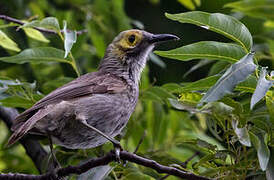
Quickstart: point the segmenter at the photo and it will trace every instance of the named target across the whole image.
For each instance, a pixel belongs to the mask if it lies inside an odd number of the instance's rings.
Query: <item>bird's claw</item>
[[[119,141],[115,140],[113,141],[112,142],[114,147],[115,159],[119,164],[121,161],[120,156],[120,152],[123,151],[122,147]]]
[[[120,157],[120,153],[121,149],[116,147],[115,146],[115,151],[114,149],[115,154],[115,158],[118,163],[122,162],[121,161]]]

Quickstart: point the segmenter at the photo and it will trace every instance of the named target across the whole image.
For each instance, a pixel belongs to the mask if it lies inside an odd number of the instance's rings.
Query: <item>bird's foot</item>
[[[114,139],[112,140],[114,141],[110,141],[113,143],[115,156],[115,160],[119,163],[121,163],[120,154],[121,151],[123,151],[123,149],[119,141],[118,141]]]

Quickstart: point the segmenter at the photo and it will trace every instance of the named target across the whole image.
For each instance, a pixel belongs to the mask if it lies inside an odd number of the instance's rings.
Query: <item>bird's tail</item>
[[[24,122],[21,122],[15,126],[16,128],[12,129],[15,131],[9,139],[7,144],[5,145],[8,147],[15,143],[16,142],[24,136],[28,131],[32,129],[36,122],[44,117],[48,114],[48,112],[44,110],[40,110],[35,114],[31,117],[31,118]]]

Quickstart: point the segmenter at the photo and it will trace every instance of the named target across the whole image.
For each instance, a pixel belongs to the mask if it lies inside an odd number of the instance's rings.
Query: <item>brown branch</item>
[[[43,168],[43,164],[42,162],[46,160],[48,156],[47,152],[43,149],[41,145],[37,141],[27,137],[21,139],[20,142],[24,147],[28,156],[31,158],[39,172],[41,173]],[[9,129],[12,125],[13,121],[18,114],[19,114],[17,110],[12,108],[8,108],[2,107],[0,105],[0,119],[2,119],[5,123]],[[54,164],[50,163],[48,169],[53,169],[53,165]]]
[[[4,15],[0,15],[0,19],[2,19],[6,21],[15,23],[20,25],[24,25],[25,23],[17,19]],[[52,34],[57,34],[59,33],[53,30],[46,29],[38,27],[34,27],[34,29],[35,29],[42,32]],[[87,30],[85,29],[83,30],[81,30],[76,32],[78,36],[79,35],[80,35],[84,33],[87,33]],[[60,31],[63,33],[63,30]]]
[[[109,164],[110,162],[115,161],[116,157],[115,158],[115,153],[112,151],[103,156],[98,158],[92,159],[83,164],[75,166],[69,166],[64,168],[60,168],[55,171],[55,173],[51,172],[41,175],[14,174],[8,173],[10,174],[0,174],[0,180],[2,179],[19,180],[36,180],[57,179],[63,177],[65,177],[71,174],[81,174],[95,167]],[[122,151],[121,150],[120,155],[121,160],[128,161],[147,167],[151,168],[155,170],[159,173],[164,173],[191,180],[209,180],[209,178],[204,177],[200,176],[187,172],[185,172],[179,169],[162,165],[153,160],[148,159],[126,151]]]

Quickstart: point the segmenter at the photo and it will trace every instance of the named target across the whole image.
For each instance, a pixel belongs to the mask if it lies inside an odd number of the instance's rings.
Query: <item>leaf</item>
[[[213,145],[206,141],[201,139],[196,139],[196,141],[197,145],[204,148],[209,149],[213,151],[217,150],[217,146],[215,145]]]
[[[0,100],[0,105],[7,107],[15,107],[27,109],[31,107],[35,102],[33,102],[33,101],[23,97],[17,96],[10,96],[4,99]]]
[[[271,151],[271,156],[269,161],[268,164],[266,171],[266,179],[269,180],[273,180],[274,178],[274,148],[272,148]]]
[[[36,20],[23,24],[25,25],[20,26],[20,28],[33,27],[39,27],[51,30],[55,30],[56,32],[60,32],[60,28],[58,20],[54,17],[48,17],[43,19],[40,21],[41,20]]]
[[[198,167],[208,163],[213,160],[215,159],[215,154],[209,154],[204,156],[198,161],[200,162],[193,164],[193,168],[195,169],[198,168]]]
[[[70,52],[72,47],[75,42],[76,44],[77,37],[77,33],[78,32],[74,31],[67,30],[67,24],[65,20],[64,23],[64,28],[63,28],[65,40],[64,38],[64,45],[65,53],[64,58],[66,58],[69,53]]]
[[[180,3],[187,8],[191,10],[195,10],[195,5],[193,1],[191,0],[178,0],[179,4]]]
[[[0,84],[5,85],[22,85],[22,83],[18,80],[11,80],[7,78],[0,77]]]
[[[6,49],[12,50],[17,52],[21,51],[20,48],[18,48],[17,44],[7,36],[4,32],[0,30],[0,46],[1,46]]]
[[[266,68],[262,68],[261,73],[260,71],[260,75],[255,91],[252,96],[250,105],[250,109],[253,109],[254,105],[258,102],[265,96],[267,92],[273,84],[273,82],[268,80],[267,81],[265,77],[267,73]]]
[[[272,1],[257,0],[254,0],[250,1],[240,1],[226,4],[224,7],[234,8],[233,9],[233,11],[240,12],[241,12],[249,16],[257,18],[268,19],[274,20],[274,2]]]
[[[246,54],[245,53],[244,49],[240,46],[236,44],[230,43],[225,43],[210,41],[202,41],[200,42],[194,43],[189,45],[183,46],[182,47],[167,51],[154,51],[154,53],[160,56],[174,59],[178,60],[187,61],[195,59],[202,59],[215,60],[231,62],[233,63],[237,61],[242,57]]]
[[[196,106],[199,102],[202,97],[203,96],[199,93],[195,92],[184,92],[180,94],[180,98],[179,101],[184,104],[192,106]]]
[[[8,57],[0,57],[0,61],[11,63],[21,64],[29,62],[34,63],[42,63],[55,62],[70,63],[70,61],[64,59],[64,51],[62,51],[62,50],[50,47],[38,47],[36,48],[26,49],[17,55]]]
[[[222,116],[222,117],[226,116],[230,116],[232,113],[234,109],[234,108],[221,102],[211,102],[207,104],[203,107],[202,107],[201,111],[211,111],[213,114],[218,115],[218,114]]]
[[[105,166],[100,166],[93,168],[86,172],[81,174],[81,175],[78,176],[77,180],[102,180],[106,179],[106,178],[110,172],[115,168],[108,165],[103,165]]]
[[[266,105],[270,116],[270,120],[273,125],[274,123],[274,91],[270,91],[267,93],[266,100]]]
[[[181,86],[179,84],[175,83],[169,83],[162,85],[162,89],[163,88],[169,92],[171,92],[175,90],[176,89],[181,88]]]
[[[254,53],[250,53],[245,56],[239,61],[231,66],[223,75],[217,82],[214,86],[210,88],[206,94],[202,97],[201,103],[204,102],[209,102],[216,101],[220,99],[226,94],[231,92],[237,84],[245,80],[250,74],[254,72],[257,66],[253,63],[253,59]]]
[[[250,51],[253,43],[252,41],[252,37],[250,33],[244,24],[243,24],[235,18],[230,16],[219,13],[212,13],[212,14],[204,12],[196,11],[191,11],[193,12],[189,12],[177,14],[169,14],[167,13],[165,14],[167,18],[183,23],[187,23],[194,24],[215,32],[223,35],[232,40],[236,42],[244,48],[246,52]]]
[[[234,108],[233,114],[234,113],[238,115],[242,114],[244,112],[243,107],[243,105],[239,102],[236,101],[231,98],[227,97],[224,98],[220,101],[224,103],[227,105],[229,105],[229,106]]]
[[[45,37],[41,32],[35,29],[31,28],[23,28],[23,29],[27,36],[31,38],[42,42],[49,43],[50,41],[46,38]]]
[[[270,157],[270,150],[269,150],[267,145],[265,141],[265,139],[267,136],[267,134],[265,134],[265,137],[261,134],[258,136],[254,134],[251,132],[249,132],[249,133],[251,140],[252,143],[257,151],[257,154],[260,166],[263,171],[265,171],[267,167]]]
[[[158,101],[163,102],[168,98],[175,98],[175,96],[163,88],[161,87],[155,86],[151,88],[150,88],[142,93],[142,99],[154,100]]]
[[[209,71],[208,76],[211,76],[216,74],[221,73],[227,69],[231,64],[225,61],[219,61],[215,63],[211,66],[211,67]]]
[[[246,127],[240,128],[238,128],[238,121],[234,120],[232,120],[232,126],[236,135],[237,135],[238,139],[242,145],[246,146],[251,147],[251,143],[247,128]]]
[[[186,77],[187,76],[194,71],[195,71],[200,68],[204,66],[214,62],[215,61],[212,61],[204,59],[205,60],[200,60],[197,64],[193,66],[185,73],[183,77]]]
[[[254,92],[256,87],[257,81],[256,77],[254,76],[256,75],[250,75],[246,80],[240,83],[236,86],[235,91],[245,92],[252,93]]]
[[[162,68],[166,68],[166,64],[165,63],[162,59],[153,53],[151,52],[149,55],[149,59],[155,64]]]
[[[221,76],[215,75],[217,76],[213,76],[207,77],[205,78],[188,84],[183,87],[173,90],[172,92],[180,93],[184,92],[197,91],[207,90],[216,83],[216,82],[219,78]]]
[[[171,106],[176,109],[179,110],[184,110],[188,111],[192,113],[195,113],[199,111],[194,107],[183,103],[176,99],[170,98],[168,98],[168,100]]]

